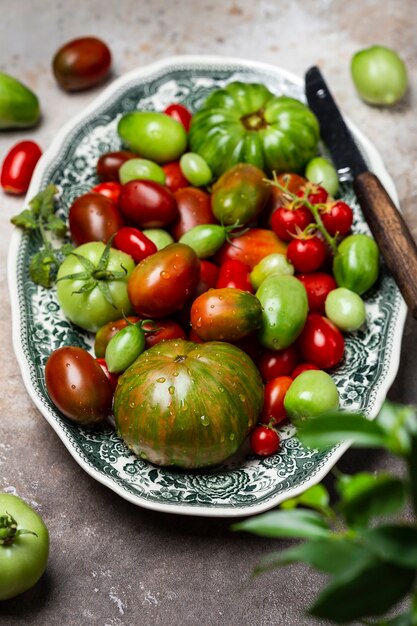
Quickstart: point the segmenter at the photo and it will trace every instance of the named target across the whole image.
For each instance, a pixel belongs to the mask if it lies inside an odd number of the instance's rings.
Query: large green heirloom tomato
[[[120,378],[115,394],[114,411],[117,432],[138,456],[161,466],[176,466],[188,469],[208,467],[221,463],[237,450],[256,423],[263,404],[263,384],[258,370],[249,357],[239,348],[224,342],[210,342],[199,344],[183,340],[170,340],[161,343],[146,351],[132,364]]]
[[[10,599],[28,590],[40,579],[46,568],[49,550],[49,536],[48,531],[41,517],[17,496],[6,493],[0,493],[0,601]]]
[[[73,323],[90,332],[95,332],[107,322],[119,319],[124,315],[129,315],[134,312],[127,293],[127,286],[128,278],[136,266],[130,255],[99,242],[90,242],[80,246],[67,256],[59,269],[57,277],[57,295],[58,301],[66,317]]]
[[[301,171],[309,160],[316,156],[319,137],[319,124],[311,110],[298,100],[284,96],[275,96],[263,84],[233,82],[223,88],[211,93],[200,110],[193,116],[189,136],[191,150],[199,154],[205,159],[216,178],[231,167],[241,162],[250,163],[267,172]]]

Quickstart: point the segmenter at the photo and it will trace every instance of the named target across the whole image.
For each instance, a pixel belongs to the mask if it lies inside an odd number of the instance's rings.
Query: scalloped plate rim
[[[284,500],[295,496],[321,481],[350,446],[349,441],[337,446],[318,472],[298,487],[294,487],[282,494],[278,494],[259,504],[237,507],[226,507],[219,509],[214,506],[189,506],[151,502],[126,491],[104,474],[88,465],[79,454],[54,416],[41,402],[31,383],[30,376],[30,363],[25,356],[20,335],[21,312],[19,306],[16,274],[19,246],[22,236],[20,229],[15,228],[10,241],[7,265],[7,271],[12,313],[12,334],[14,351],[18,362],[25,387],[32,401],[56,433],[72,456],[87,474],[128,501],[143,508],[168,513],[207,517],[239,517],[258,514],[274,507]],[[135,69],[114,80],[84,109],[65,124],[57,134],[37,164],[24,204],[33,196],[39,185],[44,171],[57,155],[67,135],[99,106],[104,103],[123,86],[161,70],[178,65],[209,65],[228,66],[233,65],[280,74],[295,84],[303,85],[301,77],[275,65],[233,57],[227,57],[211,55],[182,55],[162,59],[140,68]],[[399,366],[402,336],[407,310],[404,300],[400,299],[397,322],[392,338],[393,342],[393,350],[390,356],[390,367],[378,391],[370,417],[376,416],[396,375]],[[370,161],[373,171],[378,175],[397,206],[398,198],[393,181],[385,168],[382,158],[370,140],[344,115],[349,128],[362,145]]]

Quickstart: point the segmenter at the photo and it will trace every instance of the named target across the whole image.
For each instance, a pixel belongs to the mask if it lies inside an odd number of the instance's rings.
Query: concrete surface
[[[316,623],[302,614],[324,580],[301,565],[250,580],[251,568],[267,553],[285,544],[231,533],[228,520],[191,518],[159,514],[133,506],[90,478],[77,465],[25,393],[11,343],[11,317],[6,280],[6,253],[11,232],[10,217],[21,209],[21,200],[0,196],[0,358],[3,374],[0,405],[0,487],[23,497],[42,514],[51,532],[51,555],[46,575],[35,588],[16,600],[0,603],[0,623],[6,625],[31,624],[50,626],[94,625],[109,626],[306,626]],[[43,119],[39,128],[24,132],[3,132],[0,137],[0,160],[17,140],[33,137],[45,149],[59,128],[99,93],[101,87],[82,94],[67,95],[58,89],[49,68],[54,51],[67,40],[90,33],[103,38],[113,50],[115,76],[158,58],[182,53],[211,53],[237,56],[274,63],[301,75],[311,63],[320,65],[345,112],[377,146],[396,184],[404,214],[417,237],[416,189],[417,147],[415,127],[417,78],[415,74],[417,14],[414,0],[400,0],[391,4],[370,0],[252,1],[200,0],[178,2],[135,0],[101,1],[2,0],[0,27],[0,68],[26,81],[42,99]],[[392,110],[369,108],[358,99],[349,76],[349,61],[354,51],[375,43],[391,46],[401,54],[410,69],[411,89],[403,102]],[[417,403],[417,325],[408,319],[403,344],[400,371],[389,395],[393,400]],[[402,468],[381,452],[348,452],[339,464],[343,471]]]

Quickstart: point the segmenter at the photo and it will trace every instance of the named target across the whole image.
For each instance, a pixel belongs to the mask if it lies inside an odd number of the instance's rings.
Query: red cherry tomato
[[[259,456],[270,456],[278,451],[280,442],[279,436],[276,431],[266,426],[257,426],[250,435],[250,445],[253,453]]]
[[[136,263],[138,263],[148,256],[157,252],[157,247],[149,238],[138,229],[131,227],[123,227],[117,231],[113,241],[114,247],[130,255]]]
[[[190,186],[189,185],[189,181],[183,175],[178,161],[167,163],[161,166],[166,175],[165,186],[172,192],[176,192],[178,189]]]
[[[297,347],[304,360],[313,364],[324,370],[332,368],[342,360],[344,352],[344,340],[342,334],[334,324],[325,317],[315,313],[308,314],[306,323],[302,332],[297,342]]]
[[[14,145],[8,153],[3,161],[1,173],[1,186],[6,193],[18,195],[24,194],[28,189],[34,169],[42,153],[40,148],[34,141],[23,141]]]
[[[337,286],[335,279],[329,274],[322,272],[314,272],[307,274],[300,274],[295,276],[303,283],[306,290],[308,299],[309,309],[311,312],[324,313],[325,307],[325,301],[329,292],[336,288]]]
[[[350,206],[344,202],[339,200],[328,204],[326,206],[320,213],[322,221],[329,234],[333,236],[337,234],[344,236],[349,232],[353,221],[353,212]]]
[[[107,364],[104,358],[96,358],[96,362],[99,364],[106,376],[110,384],[113,391],[114,392],[118,383],[118,380],[120,375],[116,373],[110,373],[107,367]]]
[[[266,384],[264,392],[264,402],[260,420],[263,424],[275,425],[286,419],[286,412],[284,406],[284,402],[285,396],[289,388],[293,381],[292,377],[282,376],[271,380]]]
[[[117,205],[122,188],[121,184],[115,181],[108,181],[100,183],[91,189],[91,192],[98,193],[108,198],[116,205]]]
[[[124,225],[124,221],[113,202],[108,198],[101,194],[90,192],[76,198],[70,208],[69,213],[69,226],[72,238],[76,246],[92,241],[102,241],[106,243],[110,237]]]
[[[195,297],[207,291],[211,288],[215,288],[217,280],[219,273],[219,268],[213,263],[209,261],[205,260],[200,260],[200,278],[195,291]]]
[[[291,209],[287,207],[280,207],[274,211],[271,217],[271,228],[282,241],[291,241],[293,235],[297,234],[297,229],[304,231],[307,226],[314,221],[313,215],[312,214],[307,207],[302,206],[296,209]]]
[[[181,325],[171,319],[159,319],[153,323],[147,322],[143,325],[143,329],[145,332],[145,345],[147,349],[163,341],[173,339],[186,339],[186,334]]]
[[[112,181],[119,182],[119,170],[122,164],[128,160],[135,158],[138,158],[139,155],[129,151],[124,150],[120,151],[109,152],[100,156],[97,163],[96,169],[99,180],[103,182]]]
[[[170,104],[163,112],[168,115],[177,121],[181,123],[187,132],[189,131],[190,123],[191,123],[192,115],[190,111],[184,106],[180,104]]]
[[[291,374],[291,378],[294,379],[298,376],[305,371],[314,370],[320,370],[318,369],[320,368],[313,364],[309,363],[301,363],[295,367]]]
[[[287,348],[280,350],[264,350],[259,360],[258,368],[264,381],[269,381],[275,378],[283,376],[289,376],[297,363],[298,357],[294,345],[292,345]]]
[[[187,232],[195,226],[200,225],[217,223],[211,208],[211,198],[209,194],[202,190],[187,186],[187,187],[178,189],[174,194],[178,209],[179,216],[171,226],[170,231],[175,240],[179,240],[182,235]]]
[[[304,197],[307,192],[307,200],[312,204],[318,204],[325,203],[329,196],[328,192],[322,187],[313,183],[308,182],[307,184],[298,191],[297,191],[296,195],[300,197]]]
[[[249,278],[250,270],[250,266],[237,259],[231,259],[224,262],[220,267],[218,278],[215,287],[218,288],[236,288],[253,293],[253,287]]]
[[[119,207],[122,214],[130,221],[140,228],[162,228],[173,222],[178,216],[178,212],[177,203],[173,194],[164,186],[152,180],[132,180],[122,186],[122,190],[119,199]]]
[[[298,272],[312,272],[318,269],[323,263],[326,257],[326,247],[322,240],[316,236],[311,237],[301,238],[294,238],[289,244],[286,253],[287,258]]]

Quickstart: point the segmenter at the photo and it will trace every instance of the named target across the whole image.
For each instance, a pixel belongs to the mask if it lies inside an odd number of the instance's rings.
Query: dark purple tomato
[[[76,246],[93,241],[101,241],[105,244],[112,235],[118,231],[124,225],[124,221],[115,205],[110,199],[99,193],[89,192],[77,198],[70,207],[69,216],[69,226],[72,238]]]
[[[54,75],[57,81],[62,88],[67,91],[76,91],[88,89],[93,86],[102,81],[108,76],[111,64],[111,54],[109,49],[104,42],[94,37],[85,37],[72,40],[59,49],[54,56],[52,65]]]
[[[218,223],[213,214],[211,206],[211,196],[203,190],[187,186],[187,187],[178,189],[174,194],[177,203],[179,215],[177,219],[170,227],[170,232],[176,241],[184,234],[197,225],[212,224]]]
[[[55,406],[69,419],[79,424],[86,425],[93,425],[102,421],[111,413],[113,393],[111,385],[100,365],[91,354],[79,347],[64,346],[52,352],[47,361],[45,369],[45,380],[48,393]]]
[[[97,163],[96,169],[99,180],[103,182],[114,181],[119,183],[119,170],[122,164],[131,159],[138,158],[138,154],[124,150],[120,151],[109,152],[100,156]]]
[[[148,180],[132,180],[124,185],[119,198],[119,208],[124,217],[136,226],[140,228],[162,228],[173,222],[178,216],[178,212],[177,203],[173,194],[164,186],[154,181]]]

